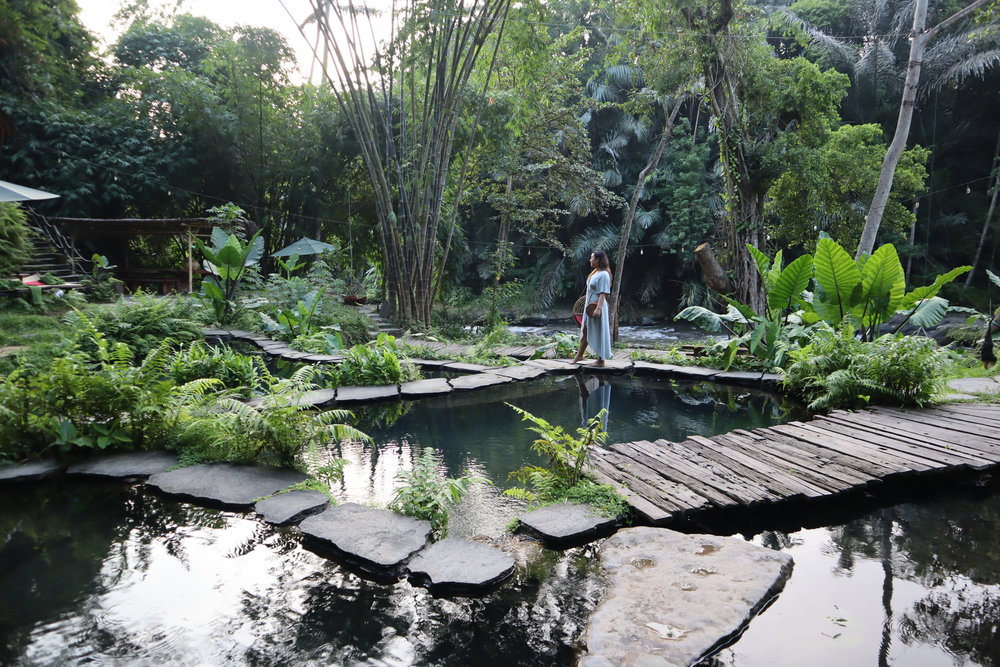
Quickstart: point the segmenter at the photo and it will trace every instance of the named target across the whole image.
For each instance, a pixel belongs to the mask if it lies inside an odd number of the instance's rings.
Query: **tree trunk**
[[[620,298],[620,291],[628,244],[638,203],[643,193],[646,181],[657,168],[663,152],[672,132],[675,121],[682,102],[678,100],[666,120],[653,154],[647,164],[638,176],[628,210],[622,224],[620,239],[615,258],[614,273],[610,309],[610,315],[612,326],[612,340],[617,342],[619,325],[618,319]]]
[[[984,222],[977,247],[975,257],[972,263],[972,268],[969,272],[964,285],[968,289],[973,282],[973,278],[981,258],[982,252],[993,215],[995,211],[998,198],[998,194],[1000,194],[1000,132],[998,132],[997,140],[993,157],[991,164],[992,182],[992,191],[990,203]]]
[[[913,27],[911,35],[911,45],[904,87],[894,136],[884,159],[877,187],[867,215],[856,255],[856,259],[873,251],[876,238],[893,183],[895,169],[906,145],[913,114],[922,65],[923,54],[927,46],[939,32],[973,12],[979,7],[994,0],[977,0],[930,29],[924,30],[928,0],[915,0]]]
[[[716,258],[711,248],[710,244],[706,242],[698,246],[694,251],[696,257],[701,267],[703,275],[704,281],[710,288],[719,293],[726,294],[733,292],[733,286],[724,269]]]

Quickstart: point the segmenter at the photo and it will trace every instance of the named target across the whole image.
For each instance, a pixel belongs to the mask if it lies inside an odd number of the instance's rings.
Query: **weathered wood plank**
[[[626,501],[633,509],[647,520],[654,524],[667,522],[673,518],[673,513],[667,509],[657,505],[632,488],[623,474],[611,463],[598,459],[592,458],[588,472],[596,478],[600,483],[612,486]]]
[[[957,445],[971,450],[976,455],[994,462],[1000,459],[1000,430],[990,433],[981,425],[935,413],[924,416],[916,413],[900,411],[885,411],[871,416],[881,422],[886,422],[913,433],[916,428],[921,435],[926,431],[931,438],[946,443],[950,446]]]
[[[675,513],[682,513],[695,509],[703,509],[711,506],[710,501],[684,486],[666,478],[633,458],[611,450],[605,450],[601,453],[605,460],[612,463],[635,479],[647,490],[643,494],[655,503],[664,507]]]
[[[787,494],[777,493],[771,490],[767,484],[761,483],[753,471],[741,465],[731,458],[718,456],[713,450],[707,450],[696,442],[689,440],[679,443],[672,443],[672,449],[676,453],[711,470],[715,475],[730,480],[730,484],[740,485],[750,504],[773,502],[784,499]]]
[[[911,438],[869,427],[862,423],[823,416],[819,416],[816,420],[831,427],[835,426],[840,429],[846,429],[856,437],[870,439],[889,446],[893,446],[918,455],[930,461],[937,462],[937,468],[951,466],[967,466],[974,465],[976,461],[971,461],[968,457],[933,446],[915,441]]]
[[[771,447],[768,441],[753,441],[733,432],[722,436],[715,436],[720,442],[741,446],[744,452],[753,457],[771,464],[783,471],[787,475],[797,478],[812,486],[822,489],[829,495],[840,493],[849,489],[852,485],[816,472],[810,467],[812,463],[803,461],[798,457],[791,456],[785,452]]]
[[[677,450],[678,444],[663,440],[652,442],[633,443],[633,447],[654,457],[681,474],[688,476],[699,486],[691,487],[704,496],[701,486],[719,493],[724,500],[718,505],[723,507],[734,504],[749,505],[761,499],[754,496],[748,481],[744,479],[743,484],[731,474],[723,477],[721,469],[715,472],[711,468],[712,463],[702,459],[694,460],[685,456]]]
[[[670,462],[652,455],[650,451],[641,447],[640,443],[634,442],[621,445],[615,445],[611,448],[620,454],[640,463],[665,482],[669,482],[674,485],[670,490],[670,494],[689,507],[701,507],[705,503],[723,507],[737,505],[736,501],[724,494],[702,484],[690,475],[673,467]],[[651,479],[650,483],[655,485]]]
[[[771,427],[777,432],[804,442],[816,448],[819,454],[829,450],[832,459],[845,466],[873,476],[879,478],[894,475],[905,470],[905,466],[888,462],[882,456],[831,436],[825,437],[811,431],[801,428],[799,424],[792,423]]]
[[[741,465],[761,484],[784,499],[792,499],[802,497],[812,498],[828,495],[826,490],[808,484],[797,478],[787,475],[780,469],[745,453],[740,447],[724,444],[714,439],[691,435],[688,440],[701,446],[706,456],[713,455],[718,458],[731,460],[734,465]]]
[[[802,441],[791,438],[775,432],[771,432],[767,445],[778,450],[800,458],[809,469],[840,481],[849,487],[864,487],[877,480],[877,476],[866,473],[843,466],[832,457],[822,455],[818,448]]]
[[[882,445],[831,430],[828,430],[813,422],[792,422],[797,424],[803,429],[811,431],[824,438],[836,438],[840,441],[846,442],[861,448],[866,448],[884,457],[887,462],[897,465],[901,470],[914,473],[933,469],[936,467],[930,464],[924,459],[908,452],[889,448]]]
[[[987,451],[996,451],[1000,446],[1000,422],[995,426],[988,423],[984,423],[980,417],[944,411],[937,409],[928,412],[897,409],[879,409],[873,412],[877,415],[901,419],[923,424],[927,423],[954,431],[964,435],[972,434],[986,442]]]
[[[871,430],[914,442],[923,447],[965,458],[967,463],[971,465],[988,466],[995,462],[983,457],[982,452],[960,443],[956,434],[941,431],[931,426],[917,424],[903,420],[890,418],[886,416],[878,417],[862,413],[850,414],[850,422]]]

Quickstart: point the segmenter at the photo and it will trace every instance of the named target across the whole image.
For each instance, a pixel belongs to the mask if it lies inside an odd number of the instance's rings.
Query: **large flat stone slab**
[[[636,374],[666,376],[672,375],[672,369],[675,366],[664,363],[656,363],[644,361],[635,361],[633,364],[633,369]]]
[[[792,559],[787,554],[759,547],[739,539],[704,535],[687,535],[664,529],[640,527],[622,530],[600,545],[599,558],[609,584],[606,595],[593,614],[583,637],[587,652],[580,660],[581,667],[600,667],[629,665],[656,666],[685,666],[695,664],[727,638],[736,634],[784,585],[792,570]]]
[[[240,510],[249,510],[257,498],[266,497],[307,479],[307,475],[296,471],[265,466],[249,466],[224,463],[208,463],[156,474],[149,478],[148,485],[166,494],[202,504]]]
[[[505,377],[491,373],[480,373],[478,374],[449,379],[448,381],[452,388],[459,391],[472,390],[495,385],[504,384],[512,381],[511,377]]]
[[[387,510],[373,508],[353,503],[347,503],[329,508],[318,514],[304,519],[298,526],[303,533],[323,547],[332,550],[334,554],[358,566],[364,571],[377,576],[395,576],[399,573],[401,565],[416,552],[425,546],[431,532],[430,522],[412,518]]]
[[[400,385],[400,395],[404,398],[418,398],[426,396],[436,395],[449,393],[453,391],[452,387],[445,378],[432,378],[408,382]]]
[[[543,368],[535,366],[530,366],[521,365],[503,368],[495,368],[489,372],[504,377],[508,377],[513,380],[520,381],[533,379],[547,374],[547,371]]]
[[[586,505],[571,503],[561,503],[543,507],[519,516],[520,530],[539,539],[547,546],[558,548],[580,545],[611,534],[617,527],[616,519],[598,515],[593,509]]]
[[[336,401],[338,404],[345,403],[360,403],[379,400],[391,399],[399,397],[399,389],[398,385],[380,385],[378,386],[355,386],[339,387],[336,391]]]
[[[968,394],[989,394],[1000,393],[1000,383],[994,377],[988,377],[984,378],[962,378],[950,380],[947,387],[957,393]]]
[[[69,474],[124,479],[146,478],[152,475],[166,471],[178,465],[179,461],[177,455],[163,451],[148,451],[116,454],[95,458],[69,467],[67,471]]]
[[[447,364],[443,367],[449,370],[471,373],[480,373],[490,368],[488,366],[480,364],[464,362],[452,362]]]
[[[295,404],[310,407],[318,407],[330,405],[337,401],[337,391],[332,389],[316,389],[304,392],[295,398]],[[289,397],[256,397],[247,401],[248,405],[255,408],[259,408],[276,400],[289,402]]]
[[[511,556],[490,545],[459,538],[446,538],[419,552],[406,567],[415,582],[425,585],[434,593],[461,594],[471,594],[480,593],[498,584],[513,573],[515,562]]]
[[[254,511],[269,523],[280,525],[296,524],[308,516],[321,512],[330,504],[330,498],[326,494],[313,490],[297,490],[289,492],[280,493],[257,502],[254,507]]]
[[[569,374],[579,372],[581,367],[573,363],[568,359],[563,360],[555,359],[536,359],[524,361],[524,365],[529,366],[535,366],[543,369],[549,372],[559,374]]]
[[[0,467],[0,484],[36,481],[56,474],[62,470],[62,465],[53,460],[44,460],[31,462],[24,464]]]

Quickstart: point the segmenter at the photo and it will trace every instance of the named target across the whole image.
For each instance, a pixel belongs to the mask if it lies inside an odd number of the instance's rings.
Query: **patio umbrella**
[[[60,195],[50,193],[18,185],[4,181],[0,181],[0,202],[25,201],[42,200],[60,197]]]
[[[271,257],[284,257],[294,255],[303,256],[319,254],[329,251],[336,250],[336,246],[323,242],[304,237],[290,245],[273,253]]]

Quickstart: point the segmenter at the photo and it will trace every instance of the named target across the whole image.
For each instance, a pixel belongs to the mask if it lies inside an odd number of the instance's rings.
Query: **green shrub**
[[[143,358],[152,350],[158,348],[164,339],[169,338],[180,343],[186,343],[203,338],[202,325],[196,318],[201,308],[187,297],[157,297],[139,293],[131,298],[121,299],[112,304],[94,306],[84,311],[75,311],[66,315],[66,322],[80,331],[82,344],[87,348],[90,339],[88,330],[91,326],[111,341],[128,345],[139,358]]]
[[[602,420],[606,411],[602,410],[588,421],[585,427],[576,428],[576,437],[566,432],[563,427],[554,425],[526,411],[508,403],[524,420],[534,424],[527,428],[539,436],[532,444],[532,449],[548,459],[545,466],[525,466],[511,473],[511,477],[531,488],[516,487],[506,490],[504,494],[541,505],[559,502],[576,502],[588,504],[607,516],[623,517],[628,512],[628,505],[611,487],[600,485],[584,477],[584,468],[589,458],[590,446],[603,446],[607,437]]]
[[[338,369],[338,384],[342,386],[399,384],[421,378],[419,371],[411,362],[400,359],[394,337],[382,332],[374,342],[364,345],[354,346],[348,351]]]
[[[301,394],[315,388],[312,379],[316,368],[308,366],[300,369],[290,378],[278,380],[270,387],[269,393],[252,406],[225,395],[206,396],[186,408],[186,417],[180,425],[178,439],[183,448],[186,461],[217,460],[238,463],[257,463],[293,467],[306,467],[301,454],[311,448],[322,447],[344,439],[371,440],[365,433],[342,423],[353,415],[345,410],[314,411],[300,402]]]
[[[826,325],[810,331],[810,343],[791,353],[792,365],[787,369],[785,387],[806,401],[810,409],[819,410],[858,407],[868,404],[905,405],[921,406],[931,401],[944,384],[942,373],[947,362],[945,355],[931,338],[886,334],[869,343],[856,339],[850,326],[835,331]]]
[[[241,395],[248,397],[255,393],[265,392],[275,381],[261,357],[240,354],[225,345],[209,346],[204,341],[198,340],[172,353],[169,357],[167,368],[169,377],[180,386],[197,379],[212,378],[217,379],[223,388],[240,390]]]
[[[473,482],[489,482],[481,478],[446,478],[440,470],[442,464],[440,456],[432,449],[424,449],[420,457],[416,459],[412,470],[400,472],[395,479],[401,484],[395,490],[389,508],[405,515],[429,521],[435,533],[440,537],[446,535],[449,516],[449,508],[458,503]]]
[[[5,278],[17,272],[27,260],[31,249],[30,230],[27,224],[27,215],[21,206],[14,202],[0,202],[0,278]]]

